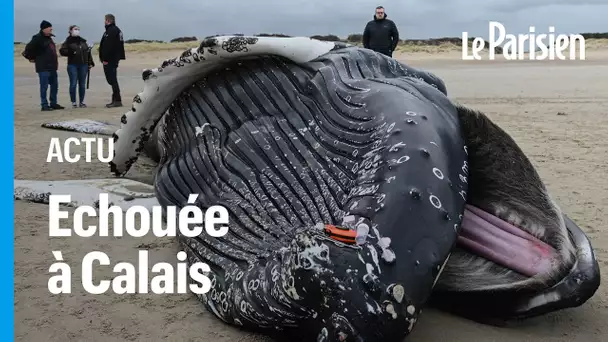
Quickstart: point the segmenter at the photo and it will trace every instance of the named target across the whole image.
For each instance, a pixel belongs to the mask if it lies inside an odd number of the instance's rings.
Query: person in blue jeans
[[[86,108],[84,101],[86,88],[86,80],[90,68],[94,67],[94,63],[91,52],[86,40],[80,36],[80,28],[76,25],[69,26],[69,35],[64,42],[59,50],[61,55],[67,57],[67,70],[69,78],[69,93],[73,108]],[[78,85],[79,102],[76,101],[76,89]]]
[[[52,26],[50,22],[43,20],[40,25],[40,31],[34,35],[23,51],[22,56],[29,60],[30,62],[35,64],[35,71],[39,74],[40,88],[41,111],[47,111],[62,109],[65,108],[57,103],[58,83],[58,78],[57,74],[58,66],[58,62],[56,46],[53,40]],[[47,99],[47,91],[50,86],[50,93],[48,101]]]

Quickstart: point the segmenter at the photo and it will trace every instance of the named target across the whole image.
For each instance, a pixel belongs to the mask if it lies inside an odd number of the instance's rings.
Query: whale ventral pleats
[[[155,179],[155,191],[161,205],[183,205],[190,193],[199,193],[199,206],[223,205],[230,211],[230,234],[218,239],[202,235],[196,238],[179,237],[190,262],[202,261],[211,265],[212,290],[199,298],[216,315],[226,322],[253,329],[288,330],[294,326],[312,338],[340,336],[347,339],[358,336],[367,340],[390,340],[402,338],[412,329],[457,235],[445,216],[458,217],[464,206],[463,198],[432,170],[436,167],[451,179],[465,158],[455,108],[445,96],[445,84],[436,77],[365,49],[304,38],[275,38],[237,36],[208,38],[198,48],[166,61],[157,69],[143,71],[144,91],[138,95],[116,136],[120,138],[113,171],[125,172],[143,150],[160,160]],[[433,159],[420,151],[433,149]],[[433,105],[422,98],[436,99]]]

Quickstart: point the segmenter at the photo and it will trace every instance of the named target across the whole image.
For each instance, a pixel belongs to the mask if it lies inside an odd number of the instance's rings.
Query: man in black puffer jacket
[[[364,48],[370,49],[388,56],[391,57],[399,41],[399,33],[395,23],[387,18],[384,8],[382,6],[378,6],[373,20],[367,23],[363,35],[363,44]]]
[[[42,111],[47,111],[64,108],[57,103],[58,83],[58,74],[57,76],[58,64],[57,50],[53,40],[52,25],[48,21],[43,20],[40,25],[40,31],[32,37],[31,41],[27,44],[22,54],[26,59],[35,64],[35,71],[39,74],[41,106]],[[47,90],[50,86],[50,93],[49,100],[47,100]]]
[[[120,60],[125,60],[125,54],[123,34],[121,30],[116,25],[115,16],[111,14],[107,14],[105,17],[105,31],[99,46],[99,57],[103,65],[104,72],[106,79],[112,90],[112,101],[105,106],[110,108],[123,106],[122,105],[119,83],[118,84],[117,71]]]

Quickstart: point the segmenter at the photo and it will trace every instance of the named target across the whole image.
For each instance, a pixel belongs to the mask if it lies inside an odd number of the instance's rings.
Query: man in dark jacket
[[[107,82],[112,88],[112,101],[106,105],[107,108],[120,107],[122,106],[120,91],[117,76],[117,71],[120,60],[125,60],[124,40],[122,32],[116,25],[114,15],[108,13],[105,17],[105,32],[100,42],[99,51],[99,57],[103,65],[104,72]]]
[[[40,31],[32,37],[31,41],[27,44],[22,54],[26,59],[35,64],[35,71],[39,74],[40,88],[41,110],[46,111],[57,109],[65,109],[57,103],[58,83],[58,74],[57,76],[58,64],[57,50],[53,40],[52,25],[47,21],[43,20],[40,25]],[[50,93],[49,100],[47,100],[47,90],[50,86]]]
[[[394,22],[388,19],[384,9],[382,6],[377,6],[373,21],[368,22],[364,30],[363,37],[363,44],[364,48],[370,49],[388,56],[391,57],[399,41],[399,32]]]

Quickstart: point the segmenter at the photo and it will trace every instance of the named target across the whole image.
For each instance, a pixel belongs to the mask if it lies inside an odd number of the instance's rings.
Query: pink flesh
[[[458,243],[477,255],[504,267],[508,268],[529,277],[550,271],[553,263],[557,258],[557,251],[551,246],[521,229],[514,226],[507,222],[476,207],[466,205],[461,227]]]

